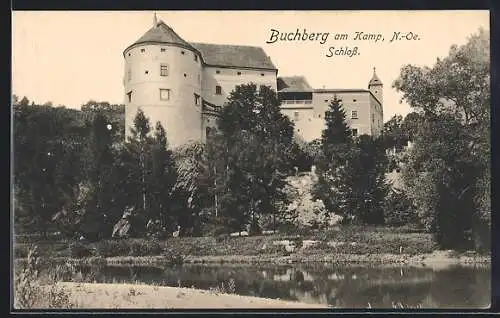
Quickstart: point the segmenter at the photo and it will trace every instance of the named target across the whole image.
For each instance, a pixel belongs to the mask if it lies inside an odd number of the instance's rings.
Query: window
[[[132,91],[131,91],[127,93],[128,102],[130,103],[132,98]]]
[[[200,103],[200,96],[196,94],[194,94],[195,105],[199,105]]]
[[[165,48],[161,48],[161,52],[165,52],[167,50]]]
[[[259,75],[263,76],[266,74],[262,73]]]
[[[168,76],[168,65],[164,64],[161,64],[160,69],[160,76]]]
[[[145,74],[148,74],[150,72],[147,70],[145,70]]]
[[[358,135],[358,129],[352,129],[352,136],[355,137]]]
[[[170,89],[160,89],[160,100],[169,100],[170,98]]]
[[[130,81],[132,78],[132,74],[131,69],[128,69],[128,74],[127,78],[128,76],[127,80]]]
[[[206,138],[208,139],[211,135],[211,129],[212,131],[211,127],[206,127]]]
[[[141,53],[144,53],[145,51],[145,49],[141,49]]]
[[[182,74],[185,76],[183,77],[187,77],[187,74],[186,73]]]
[[[131,56],[131,53],[128,53],[128,56]]]
[[[300,129],[297,129],[297,132],[300,132]]]
[[[237,75],[241,75],[241,72],[237,72]]]
[[[328,103],[328,99],[325,99],[324,102],[327,103]]]
[[[198,61],[198,55],[197,57],[196,53],[194,53],[194,61]]]
[[[294,112],[294,118],[295,120],[299,120],[299,112],[295,111],[297,112]]]
[[[354,99],[353,98],[353,102],[356,102],[358,100]]]
[[[220,74],[220,70],[216,70],[216,74]]]
[[[375,122],[375,114],[372,114],[372,122]]]
[[[318,114],[318,118],[321,118],[321,114]]]
[[[222,94],[222,90],[221,86],[216,86],[216,95],[221,95]]]
[[[357,111],[353,111],[355,110],[351,111],[351,118],[354,119],[358,119],[358,115]]]

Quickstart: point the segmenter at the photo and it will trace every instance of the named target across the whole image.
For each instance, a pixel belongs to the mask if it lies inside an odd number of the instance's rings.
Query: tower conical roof
[[[131,45],[128,47],[143,43],[147,43],[151,42],[158,43],[175,44],[183,46],[189,48],[194,49],[191,45],[183,39],[170,27],[161,20],[150,29],[147,32]]]
[[[377,75],[374,67],[373,71],[373,75],[369,83],[369,86],[374,85],[383,85],[381,81]]]

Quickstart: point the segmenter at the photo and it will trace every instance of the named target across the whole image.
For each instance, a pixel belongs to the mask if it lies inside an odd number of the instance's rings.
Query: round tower
[[[198,141],[202,138],[201,91],[202,62],[200,53],[162,21],[158,21],[155,14],[152,28],[147,31],[141,38],[124,50],[123,54],[125,59],[123,80],[125,99],[125,118],[126,136],[130,136],[130,129],[133,125],[134,119],[139,108],[141,108],[149,119],[152,131],[159,120],[166,131],[169,146],[174,148],[192,140]]]

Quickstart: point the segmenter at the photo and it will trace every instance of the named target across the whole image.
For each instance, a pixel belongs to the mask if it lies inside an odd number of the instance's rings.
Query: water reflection
[[[200,266],[188,265],[183,267],[171,268],[145,267],[120,267],[82,268],[82,275],[91,275],[96,282],[138,282],[171,286],[193,287],[207,289],[226,283],[232,278],[235,282],[237,294],[297,301],[308,303],[316,303],[345,308],[367,308],[369,303],[372,308],[391,308],[394,303],[400,302],[406,305],[427,308],[477,308],[487,306],[490,302],[490,267],[455,267],[437,270],[431,268],[391,267],[309,266],[268,267],[246,266],[233,267],[219,266]]]

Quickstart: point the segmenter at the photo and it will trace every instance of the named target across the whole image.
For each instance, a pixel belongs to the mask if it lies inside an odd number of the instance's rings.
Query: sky
[[[353,88],[366,89],[375,67],[378,76],[384,84],[384,122],[396,114],[406,115],[411,109],[406,103],[400,103],[401,95],[390,86],[398,76],[403,65],[432,66],[438,57],[446,57],[452,44],[462,45],[466,43],[468,37],[482,28],[489,31],[489,12],[481,10],[469,11],[229,11],[157,11],[157,16],[176,31],[187,42],[199,42],[259,46],[263,48],[279,71],[278,76],[304,75],[312,88]],[[122,83],[124,68],[123,50],[144,34],[153,24],[154,11],[13,11],[12,19],[12,93],[39,103],[51,102],[55,105],[77,108],[89,100],[106,101],[119,104],[124,102],[124,93]],[[283,33],[322,33],[329,33],[327,41],[322,43],[320,35],[317,41],[278,41],[270,44],[273,29]],[[359,55],[338,55],[330,57],[330,47],[356,49]],[[356,32],[367,34],[380,34],[384,41],[363,40],[355,39]],[[418,40],[404,40],[389,42],[395,32],[411,37],[418,34]],[[347,34],[349,39],[335,40],[335,34]]]

